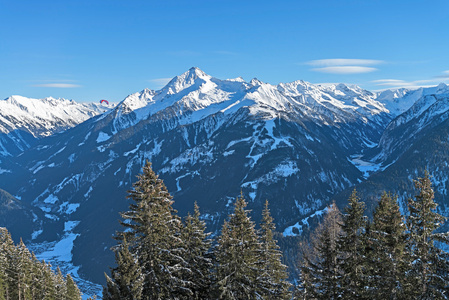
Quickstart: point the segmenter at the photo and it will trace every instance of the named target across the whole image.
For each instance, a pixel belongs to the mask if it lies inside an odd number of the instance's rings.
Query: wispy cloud
[[[410,85],[413,83],[411,82],[407,82],[403,80],[393,79],[378,79],[380,80],[375,80],[371,82],[374,83],[379,86],[393,86],[406,85]]]
[[[380,79],[378,80],[371,81],[378,86],[380,86],[392,88],[403,88],[401,87],[410,88],[423,87],[438,84],[437,80],[432,79],[420,80],[412,81],[408,81],[396,79]]]
[[[339,74],[350,74],[367,73],[372,72],[378,70],[377,68],[361,66],[334,66],[332,67],[314,68],[311,70],[318,72],[326,73]]]
[[[312,71],[325,73],[340,74],[352,74],[367,73],[377,71],[378,69],[371,66],[382,64],[386,62],[381,60],[361,59],[321,59],[319,60],[314,60],[306,62],[306,64],[315,67],[311,69]]]
[[[369,66],[381,64],[385,63],[386,62],[381,60],[359,59],[323,59],[319,60],[313,60],[306,63],[308,65],[309,65],[317,67],[324,67],[345,66]]]
[[[82,86],[77,84],[63,83],[46,83],[44,84],[36,84],[31,86],[35,87],[39,87],[56,88],[78,88]]]
[[[449,70],[445,70],[447,71],[443,71],[441,75],[435,76],[435,78],[444,78],[449,79]]]
[[[403,88],[414,88],[434,86],[442,82],[447,84],[449,81],[449,70],[445,70],[438,75],[432,77],[428,79],[409,81],[398,79],[381,79],[370,81],[380,87],[385,87],[390,89]]]
[[[155,78],[157,79],[152,79],[148,80],[149,82],[154,84],[157,88],[161,88],[165,86],[172,78]]]

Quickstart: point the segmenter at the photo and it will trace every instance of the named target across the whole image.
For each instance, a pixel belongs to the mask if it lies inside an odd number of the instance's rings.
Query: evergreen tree
[[[373,221],[369,233],[369,240],[368,240],[370,252],[368,258],[370,266],[369,274],[370,276],[369,290],[371,298],[376,299],[403,299],[404,295],[404,291],[406,263],[406,257],[405,248],[406,244],[405,233],[405,224],[398,205],[397,198],[390,195],[384,192],[373,214]]]
[[[134,258],[129,251],[129,247],[125,237],[124,237],[118,251],[116,251],[116,259],[117,267],[111,271],[112,278],[106,275],[107,283],[107,287],[103,293],[103,299],[117,300],[122,299],[127,300],[142,299],[143,278],[144,279],[141,269]]]
[[[29,276],[31,268],[31,255],[21,239],[18,246],[14,247],[9,260],[9,267],[8,284],[10,288],[10,297],[13,299],[30,299],[31,295],[31,292],[29,288],[31,280]]]
[[[338,260],[337,241],[340,237],[342,231],[340,225],[342,221],[340,212],[334,202],[332,205],[327,208],[327,213],[322,222],[315,231],[313,235],[312,242],[313,248],[312,257],[305,256],[306,263],[303,268],[303,273],[308,275],[309,284],[309,298],[324,299],[335,299],[339,298],[341,291],[338,280],[341,275],[341,270],[338,264]]]
[[[66,299],[65,287],[66,283],[59,269],[57,275],[52,271],[49,265],[36,259],[35,255],[30,253],[22,240],[16,247],[13,242],[9,233],[5,228],[0,228],[0,300],[7,300],[14,299],[23,300],[34,299],[53,300]],[[59,294],[55,293],[58,287]],[[63,285],[62,289],[58,286]]]
[[[59,267],[57,267],[56,274],[54,274],[54,279],[56,291],[56,295],[57,299],[65,299],[67,294],[66,285],[65,279]]]
[[[0,300],[6,300],[6,284],[4,276],[0,275]],[[2,269],[0,269],[0,274],[4,274],[4,270]]]
[[[316,299],[316,294],[313,285],[312,286],[311,269],[308,260],[304,259],[306,257],[304,255],[303,258],[304,260],[300,263],[300,277],[293,293],[293,300],[301,300]]]
[[[445,218],[436,212],[437,205],[434,201],[434,194],[428,172],[426,171],[424,177],[415,181],[415,188],[419,191],[414,200],[409,198],[408,237],[408,249],[413,260],[412,268],[408,273],[407,280],[411,288],[407,296],[419,299],[447,299],[446,290],[449,285],[448,270],[449,270],[448,259],[448,254],[436,246],[435,242],[449,243],[448,233],[435,233],[435,230],[441,225]]]
[[[6,299],[10,299],[11,295],[10,289],[8,283],[8,275],[10,275],[9,264],[9,260],[12,255],[13,249],[14,247],[12,239],[9,233],[6,228],[0,227],[0,300]]]
[[[70,274],[67,274],[66,279],[66,289],[67,293],[66,296],[67,300],[81,300],[81,293],[79,289],[73,279]]]
[[[185,250],[181,236],[182,222],[172,207],[173,201],[163,182],[151,169],[151,163],[147,162],[143,169],[143,173],[138,177],[138,181],[133,184],[133,190],[129,191],[129,198],[133,201],[129,211],[121,214],[124,221],[120,223],[127,229],[116,236],[119,240],[125,237],[129,243],[131,255],[136,259],[138,265],[142,268],[143,280],[143,286],[142,295],[143,299],[171,299],[188,298],[192,296],[192,292],[189,287],[190,283],[184,280],[185,274],[189,272],[184,258]],[[121,274],[120,276],[131,277],[132,275]]]
[[[32,266],[30,271],[31,283],[30,289],[31,291],[31,298],[34,299],[44,299],[43,294],[42,292],[44,288],[42,279],[41,266],[40,262],[38,260],[34,254],[35,253],[31,253],[31,258]]]
[[[285,280],[288,276],[286,271],[287,267],[281,262],[282,254],[276,241],[274,238],[275,225],[268,206],[268,201],[266,201],[262,216],[262,222],[260,226],[260,237],[261,247],[258,256],[258,262],[261,272],[258,277],[257,282],[261,284],[260,288],[264,299],[291,299],[291,293],[289,292],[290,284]]]
[[[216,281],[215,288],[216,298],[221,299],[257,299],[261,298],[261,290],[257,287],[261,286],[257,281],[259,270],[257,264],[257,253],[260,248],[255,229],[255,226],[248,215],[248,211],[245,208],[247,204],[242,194],[236,200],[234,213],[229,216],[229,220],[225,222],[222,228],[221,234],[218,238],[218,244],[216,250]]]
[[[184,258],[188,265],[191,272],[186,273],[186,281],[191,283],[191,289],[193,293],[191,299],[205,299],[209,297],[212,276],[211,271],[213,267],[211,255],[210,256],[211,240],[207,238],[211,233],[205,233],[206,227],[205,222],[200,219],[199,207],[195,201],[193,215],[188,214],[185,220],[182,238],[186,250],[186,254]]]
[[[365,287],[367,283],[365,259],[366,249],[365,231],[367,222],[364,214],[365,204],[358,198],[355,188],[348,200],[348,205],[345,209],[345,214],[343,216],[342,230],[342,234],[337,242],[338,259],[337,259],[339,267],[343,272],[339,278],[338,285],[341,289],[341,296],[345,299],[361,299],[365,297]]]
[[[46,263],[44,260],[42,263],[42,269],[43,273],[42,276],[44,284],[44,300],[54,300],[58,299],[57,296],[57,291],[56,287],[55,276],[51,269],[51,265]]]

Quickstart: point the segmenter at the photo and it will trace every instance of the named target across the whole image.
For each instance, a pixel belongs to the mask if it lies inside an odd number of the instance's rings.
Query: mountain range
[[[425,168],[433,177],[440,212],[449,217],[447,207],[449,132],[449,87],[444,84],[434,87],[411,90],[404,89],[370,92],[354,85],[340,84],[317,85],[302,81],[272,85],[253,78],[249,83],[241,78],[222,80],[208,75],[198,68],[192,68],[156,91],[147,89],[130,95],[115,106],[80,104],[62,99],[32,99],[14,96],[0,102],[0,150],[0,169],[1,207],[7,207],[24,221],[16,222],[0,214],[0,226],[6,226],[16,237],[20,235],[29,243],[40,258],[66,264],[67,268],[81,277],[99,283],[104,281],[103,273],[113,264],[113,254],[109,248],[116,243],[111,237],[119,227],[119,212],[127,210],[129,202],[126,196],[145,162],[149,160],[174,197],[175,207],[182,216],[193,210],[193,202],[197,202],[210,231],[216,232],[233,208],[232,203],[241,191],[246,198],[255,220],[259,220],[264,202],[267,198],[278,229],[285,235],[299,235],[312,217],[320,215],[334,198],[342,207],[348,194],[355,186],[367,202],[368,210],[373,208],[382,189],[397,192],[402,206],[412,192],[412,179],[423,174]],[[49,104],[62,108],[56,113],[43,117],[41,107]]]

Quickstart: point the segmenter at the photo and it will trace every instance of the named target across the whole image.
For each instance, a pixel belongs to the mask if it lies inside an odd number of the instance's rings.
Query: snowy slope
[[[377,97],[376,100],[380,102],[389,110],[392,115],[397,116],[407,111],[417,101],[421,98],[431,95],[447,94],[449,91],[449,86],[441,82],[438,86],[423,88],[413,89],[411,90],[407,89],[387,90],[377,93]]]
[[[246,82],[242,78],[237,79],[221,80],[206,74],[198,68],[191,68],[190,70],[172,79],[165,87],[158,91],[146,90],[131,95],[121,102],[113,112],[115,119],[116,132],[134,125],[155,115],[163,119],[176,117],[178,124],[190,124],[217,113],[231,114],[243,107],[249,107],[252,115],[264,115],[268,120],[278,117],[280,113],[299,113],[306,115],[317,123],[326,125],[329,120],[334,123],[346,122],[354,118],[360,118],[365,122],[369,119],[376,120],[383,125],[390,119],[384,117],[390,113],[383,103],[376,101],[377,94],[364,90],[359,87],[339,84],[325,86],[315,85],[302,81],[298,81],[276,85],[264,83],[256,79]]]
[[[16,155],[34,144],[35,140],[44,137],[57,133],[74,126],[94,116],[109,110],[113,105],[109,106],[92,103],[77,103],[71,100],[50,98],[38,99],[28,98],[20,96],[12,96],[4,100],[0,100],[0,156],[7,156]]]
[[[389,103],[386,101],[392,110],[396,111],[400,111],[406,108],[406,110],[391,121],[385,129],[377,147],[373,149],[370,159],[378,164],[388,165],[395,161],[398,157],[414,144],[414,141],[433,128],[446,120],[449,113],[449,86],[442,83],[435,87],[425,88],[409,91],[402,96],[395,99]],[[395,106],[394,110],[391,106]]]
[[[242,79],[221,80],[206,74],[197,68],[193,68],[169,81],[165,87],[157,91],[147,89],[129,96],[115,107],[59,134],[40,139],[36,146],[11,159],[11,164],[0,163],[0,188],[6,188],[40,213],[31,238],[36,245],[46,242],[52,243],[39,254],[50,257],[58,245],[70,245],[70,250],[62,258],[79,267],[79,272],[100,283],[104,278],[103,273],[111,263],[113,256],[109,250],[114,241],[110,237],[118,227],[118,213],[127,209],[126,191],[130,189],[146,160],[151,160],[154,169],[164,180],[170,192],[174,195],[176,207],[182,215],[192,209],[194,200],[200,205],[205,219],[212,230],[218,229],[223,219],[232,209],[232,201],[242,190],[257,219],[265,200],[269,199],[279,230],[296,231],[307,222],[302,221],[324,209],[334,195],[366,179],[363,173],[351,163],[351,159],[373,148],[379,141],[388,124],[416,100],[421,99],[410,91],[401,90],[388,93],[373,93],[356,86],[342,84],[316,85],[303,81],[271,85],[255,79],[247,82]]]

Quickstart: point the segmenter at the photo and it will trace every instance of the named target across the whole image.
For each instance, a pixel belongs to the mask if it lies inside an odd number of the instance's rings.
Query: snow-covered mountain
[[[166,113],[170,112],[169,117],[177,117],[181,124],[189,124],[216,113],[232,114],[242,107],[250,107],[252,115],[266,114],[265,118],[274,118],[278,116],[276,112],[299,112],[308,113],[311,118],[316,119],[319,124],[324,117],[330,117],[336,122],[345,122],[350,115],[373,119],[388,111],[383,104],[376,101],[377,95],[356,86],[349,86],[342,84],[326,86],[315,85],[302,81],[297,81],[285,84],[273,85],[254,79],[248,83],[241,79],[221,80],[210,76],[197,68],[192,68],[187,72],[174,78],[162,89],[158,91],[147,90],[130,95],[118,106],[117,119],[131,112],[135,114],[132,125],[151,116],[162,112]],[[325,116],[321,112],[326,112]]]
[[[20,96],[12,96],[4,100],[0,100],[0,156],[14,156],[34,145],[37,139],[55,134],[74,126],[94,116],[109,110],[113,106],[102,105],[94,103],[78,103],[71,100],[50,98],[38,99],[28,98]]]
[[[126,194],[146,160],[152,161],[154,169],[164,180],[175,201],[175,206],[182,216],[193,209],[193,202],[197,201],[211,230],[217,230],[225,217],[232,210],[231,203],[242,190],[257,221],[260,216],[264,201],[268,199],[279,230],[287,234],[298,234],[309,217],[321,211],[335,195],[367,179],[354,157],[365,158],[368,154],[379,157],[378,144],[386,128],[401,118],[424,98],[432,94],[431,90],[413,91],[402,90],[373,93],[351,85],[316,85],[301,81],[273,85],[254,79],[248,82],[240,78],[227,80],[216,79],[195,67],[182,74],[174,78],[161,90],[155,91],[146,89],[127,97],[116,107],[62,132],[38,140],[35,146],[0,166],[0,186],[29,205],[35,216],[33,232],[28,237],[43,257],[57,261],[69,262],[81,267],[78,272],[97,282],[103,281],[103,273],[112,262],[113,256],[109,249],[115,242],[110,237],[118,227],[118,212],[126,210],[129,205]],[[66,247],[65,253],[60,254],[61,244]],[[370,161],[381,164],[385,161]],[[440,85],[435,91],[443,90]]]
[[[412,98],[409,102],[413,104],[407,111],[400,115],[391,122],[385,130],[377,148],[380,151],[375,160],[390,163],[398,156],[406,151],[409,147],[413,145],[415,140],[419,138],[422,131],[431,129],[447,119],[449,112],[449,86],[443,83],[436,87],[426,88],[421,88],[405,95],[408,98]]]
[[[423,88],[409,92],[399,99],[412,100],[413,104],[403,113],[399,115],[390,122],[384,131],[378,145],[359,157],[360,161],[364,161],[367,165],[376,166],[377,172],[356,186],[356,187],[370,204],[372,208],[383,190],[390,191],[397,193],[402,209],[406,212],[407,199],[413,196],[413,180],[423,176],[426,169],[430,173],[436,194],[435,199],[439,204],[438,211],[445,216],[449,217],[448,189],[449,185],[449,155],[449,85],[441,84],[435,87]],[[349,192],[345,192],[341,198],[345,198]],[[449,226],[447,224],[445,230],[449,230]]]

